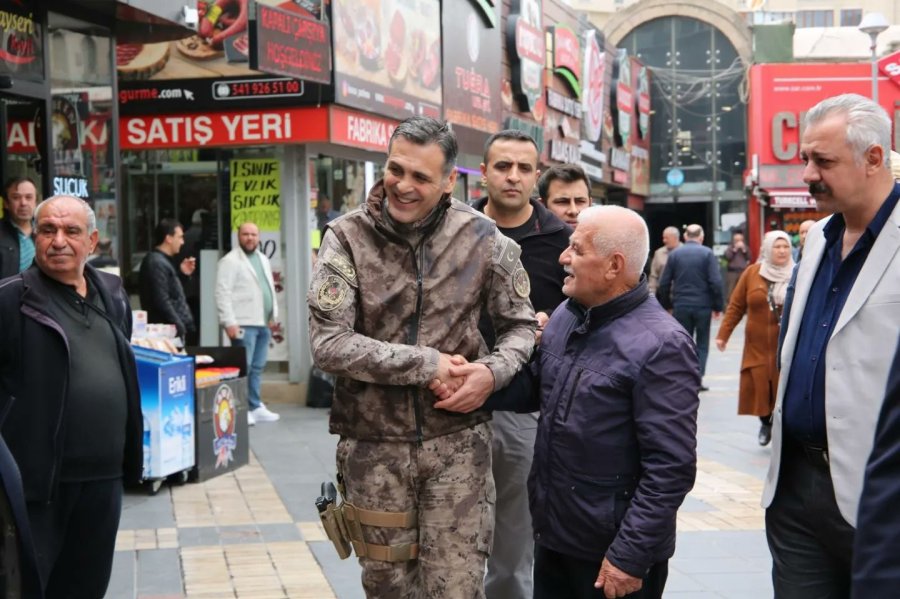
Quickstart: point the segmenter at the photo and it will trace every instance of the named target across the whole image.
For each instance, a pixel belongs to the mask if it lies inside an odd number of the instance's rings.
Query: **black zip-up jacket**
[[[0,220],[0,280],[19,273],[20,255],[20,249],[18,231],[10,219],[7,217]]]
[[[534,229],[519,238],[514,238],[521,248],[521,262],[529,277],[531,286],[529,298],[536,312],[544,312],[549,314],[567,298],[562,291],[562,285],[566,275],[563,267],[559,262],[560,255],[567,247],[573,230],[540,203],[532,199],[530,202],[537,216]],[[479,329],[491,349],[494,344],[494,334],[489,318],[484,313],[479,323]],[[484,198],[475,204],[475,208],[483,213],[488,200]]]
[[[196,330],[192,314],[188,305],[179,274],[171,258],[156,248],[147,253],[141,264],[139,276],[139,294],[142,309],[148,311],[148,323],[162,323],[175,325],[178,335],[182,337],[188,332]]]
[[[65,436],[65,418],[69,357],[69,343],[61,326],[51,315],[50,283],[35,265],[20,274],[0,282],[0,414],[6,415],[2,425],[2,434],[20,469],[26,500],[45,502],[53,500],[58,486]],[[116,276],[98,271],[88,264],[85,268],[85,276],[101,298],[116,338],[116,347],[127,389],[127,411],[123,474],[126,484],[140,481],[143,461],[142,444],[143,424],[135,360],[130,344],[132,313],[120,279]]]

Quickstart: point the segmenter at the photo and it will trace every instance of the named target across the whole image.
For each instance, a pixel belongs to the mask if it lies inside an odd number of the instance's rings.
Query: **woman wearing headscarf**
[[[772,412],[775,402],[779,376],[776,360],[780,321],[786,290],[794,266],[789,235],[783,231],[771,231],[764,236],[759,261],[746,269],[742,274],[732,294],[716,339],[716,347],[723,352],[734,329],[746,313],[745,340],[741,368],[738,413],[742,415],[754,415],[759,417],[761,422],[758,439],[760,445],[765,446],[770,442]]]

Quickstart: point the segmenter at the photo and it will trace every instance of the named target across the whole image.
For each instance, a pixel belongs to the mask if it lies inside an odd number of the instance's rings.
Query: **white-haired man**
[[[820,210],[834,214],[811,227],[784,306],[781,373],[773,420],[772,459],[763,495],[768,543],[773,557],[773,578],[776,598],[815,599],[849,596],[854,536],[866,462],[872,448],[875,429],[893,357],[878,340],[896,340],[900,334],[900,190],[890,171],[891,120],[882,108],[863,96],[847,94],[823,100],[805,115],[800,154],[804,162],[803,177]]]
[[[643,219],[633,211],[618,206],[596,206],[581,211],[569,246],[559,257],[568,274],[562,291],[570,298],[552,313],[532,362],[518,374],[508,388],[492,395],[485,407],[529,412],[539,407],[541,413],[528,487],[535,542],[534,599],[571,599],[599,596],[642,599],[661,598],[667,575],[667,561],[674,553],[676,512],[694,482],[696,470],[696,421],[700,373],[693,341],[650,294],[642,273],[649,251],[649,236]],[[435,381],[431,385],[441,399],[434,407],[455,410],[458,403]],[[449,369],[453,376],[467,376],[473,365],[462,365]]]

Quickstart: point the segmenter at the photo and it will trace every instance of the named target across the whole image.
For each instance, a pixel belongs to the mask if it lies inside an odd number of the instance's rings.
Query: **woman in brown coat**
[[[738,414],[759,416],[762,424],[758,436],[759,445],[767,445],[771,438],[771,416],[775,401],[778,383],[778,372],[776,360],[780,318],[786,290],[794,265],[789,235],[782,231],[771,231],[765,235],[759,261],[746,269],[742,274],[732,294],[716,339],[716,347],[723,352],[734,329],[746,313],[745,340],[741,368]]]

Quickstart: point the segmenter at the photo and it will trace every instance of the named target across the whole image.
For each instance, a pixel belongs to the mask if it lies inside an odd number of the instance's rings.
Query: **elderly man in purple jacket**
[[[541,412],[529,485],[529,497],[535,538],[534,599],[626,598],[661,598],[667,575],[667,561],[674,554],[677,510],[694,483],[696,471],[696,421],[700,372],[694,343],[683,328],[651,297],[642,270],[649,252],[648,231],[643,219],[631,210],[615,206],[589,207],[579,215],[576,229],[560,259],[568,274],[562,291],[570,298],[553,312],[531,364],[520,372],[507,388],[492,395],[484,408],[529,411],[539,407]],[[447,389],[437,380],[431,385],[440,399],[434,407],[456,411]],[[454,376],[466,376],[470,367],[463,364],[450,369]]]

